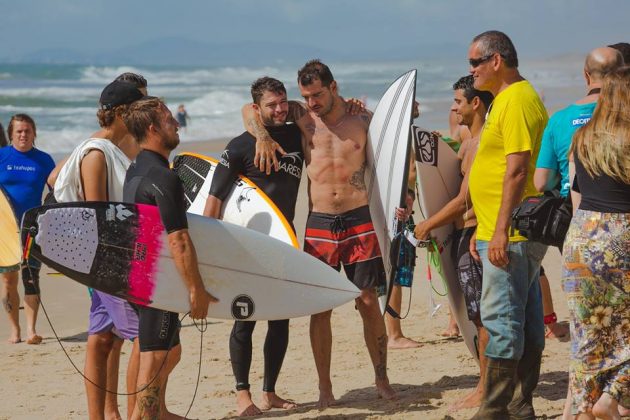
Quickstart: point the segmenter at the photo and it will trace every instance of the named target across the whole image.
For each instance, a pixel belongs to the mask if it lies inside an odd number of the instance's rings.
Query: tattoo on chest
[[[366,168],[366,162],[364,162],[358,170],[354,172],[350,178],[349,183],[359,191],[365,191],[366,187],[364,179],[364,176]]]

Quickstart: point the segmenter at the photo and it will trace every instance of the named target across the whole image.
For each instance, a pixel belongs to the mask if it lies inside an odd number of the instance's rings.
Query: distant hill
[[[162,38],[127,47],[85,53],[68,49],[44,49],[21,56],[1,57],[5,63],[82,64],[91,65],[116,65],[120,64],[135,65],[174,65],[193,66],[216,65],[267,65],[279,63],[301,63],[308,59],[316,57],[332,61],[363,60],[395,60],[430,57],[434,58],[449,57],[465,53],[466,45],[444,44],[443,45],[416,43],[411,43],[380,51],[361,46],[349,51],[339,51],[329,46],[319,48],[287,42],[271,42],[263,41],[228,43],[206,43],[180,38]]]

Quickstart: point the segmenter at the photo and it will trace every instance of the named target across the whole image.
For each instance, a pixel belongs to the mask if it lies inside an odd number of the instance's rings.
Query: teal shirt
[[[571,143],[573,135],[577,129],[589,121],[596,106],[596,102],[585,104],[573,104],[563,109],[556,112],[549,120],[544,132],[536,167],[555,170],[561,177],[561,186],[560,195],[567,198],[570,188],[568,162],[568,153]]]

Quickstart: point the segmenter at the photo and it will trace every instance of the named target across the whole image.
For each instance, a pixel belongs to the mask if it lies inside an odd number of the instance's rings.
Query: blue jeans
[[[488,241],[477,240],[477,249],[483,265],[483,273],[482,292],[480,306],[482,323],[489,335],[489,340],[485,354],[489,358],[521,360],[525,345],[541,352],[545,344],[542,299],[539,281],[539,271],[547,246],[536,242],[525,241],[508,243],[508,252],[509,264],[504,267],[496,267],[488,260]]]

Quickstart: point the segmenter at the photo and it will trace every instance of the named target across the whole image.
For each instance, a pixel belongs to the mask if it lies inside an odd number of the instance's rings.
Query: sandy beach
[[[333,388],[339,404],[321,412],[316,407],[318,395],[316,373],[311,352],[307,317],[292,320],[289,347],[277,388],[279,395],[296,401],[299,408],[286,411],[273,409],[262,417],[295,419],[334,418],[467,419],[475,413],[474,409],[450,413],[448,408],[475,387],[479,370],[462,340],[444,340],[439,335],[448,322],[447,298],[433,295],[442,306],[434,318],[429,317],[429,285],[426,279],[426,253],[420,249],[415,273],[409,315],[402,322],[404,334],[424,344],[418,349],[390,351],[388,360],[389,378],[399,397],[397,401],[389,402],[378,399],[374,386],[374,375],[364,343],[360,316],[351,303],[336,309],[333,316]],[[41,309],[37,331],[45,338],[40,346],[6,344],[9,326],[5,318],[0,323],[0,384],[3,400],[0,410],[0,419],[20,419],[45,418],[49,419],[88,418],[82,377],[76,372],[57,341]],[[193,397],[201,355],[201,374],[197,394],[189,414],[191,418],[232,418],[236,416],[234,383],[228,354],[228,338],[233,322],[211,320],[201,342],[199,332],[189,319],[184,319],[181,335],[183,350],[182,360],[170,377],[167,393],[167,404],[177,415],[186,413]],[[41,283],[43,305],[68,355],[80,370],[84,366],[89,300],[87,290],[82,286],[43,267]],[[548,338],[544,354],[541,376],[534,403],[538,416],[559,419],[566,393],[569,344]],[[566,323],[567,309],[564,295],[560,287],[560,256],[557,249],[550,249],[543,264],[550,280],[558,320]],[[259,400],[263,372],[262,349],[266,326],[260,322],[254,333],[254,357],[250,377],[255,402]],[[208,154],[220,153],[226,141],[183,143],[176,152],[191,151]],[[307,213],[306,177],[303,177],[296,214],[295,224],[301,241]],[[123,348],[119,391],[124,392],[124,371],[131,347],[127,342]],[[404,289],[403,314],[409,299],[409,289]],[[120,396],[121,413],[126,413],[126,397]],[[435,287],[440,291],[444,288],[434,274]],[[20,310],[21,324],[25,331],[24,313]]]

